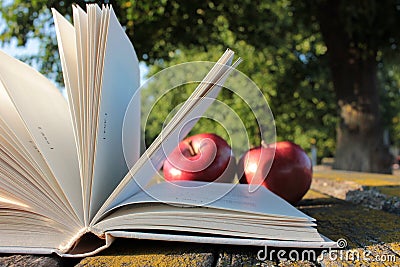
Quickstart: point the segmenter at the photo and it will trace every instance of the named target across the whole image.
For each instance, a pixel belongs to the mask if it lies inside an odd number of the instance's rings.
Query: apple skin
[[[163,169],[164,178],[168,181],[177,181],[184,180],[188,181],[221,182],[232,182],[235,176],[236,170],[236,161],[231,148],[227,142],[224,139],[217,135],[212,133],[204,133],[195,135],[189,137],[180,142],[178,146],[174,149],[164,162]]]
[[[306,153],[300,146],[289,141],[283,141],[269,145],[265,145],[251,149],[242,156],[238,164],[238,173],[241,177],[240,182],[244,183],[260,185],[261,184],[290,203],[295,204],[299,202],[309,189],[312,181],[312,164],[311,160]],[[275,148],[275,157],[274,154],[274,146]]]

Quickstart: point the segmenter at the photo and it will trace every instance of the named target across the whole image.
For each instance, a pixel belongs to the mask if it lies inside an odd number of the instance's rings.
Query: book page
[[[233,209],[227,204],[221,205],[215,204],[193,207],[192,205],[182,206],[194,200],[199,205],[205,200],[214,198],[220,194],[221,190],[226,191],[227,184],[222,184],[221,188],[214,184],[212,190],[196,190],[199,188],[191,188],[202,193],[203,197],[189,193],[185,195],[180,194],[181,188],[178,193],[172,189],[171,195],[168,187],[156,187],[166,195],[170,194],[173,202],[179,204],[179,206],[157,203],[135,204],[116,209],[111,215],[102,219],[94,228],[102,229],[102,231],[143,229],[161,231],[195,232],[201,234],[208,234],[263,239],[314,241],[324,241],[317,231],[313,222],[297,217],[287,216],[290,207],[286,207],[277,214],[276,207],[270,207],[269,201],[274,201],[274,205],[282,207],[278,202],[283,201],[270,196],[261,190],[262,196],[261,203],[254,203],[252,199],[247,199],[242,193],[249,193],[248,188],[242,191],[240,187],[236,193],[231,191],[220,199],[225,202],[238,204]],[[259,205],[256,213],[250,208]],[[236,211],[243,207],[244,202],[246,211]],[[255,196],[254,201],[260,201],[259,197]],[[204,191],[211,195],[204,197]],[[229,196],[233,193],[241,196]],[[272,212],[264,212],[267,210]]]
[[[45,178],[33,168],[29,160],[15,148],[14,143],[10,141],[9,136],[4,136],[3,127],[0,127],[0,180],[1,190],[0,195],[19,199],[28,205],[31,209],[46,215],[52,218],[59,217],[64,217],[64,221],[68,220],[72,224],[80,221],[75,216],[75,215],[68,205],[70,204],[63,197],[63,192],[56,191],[47,183]]]
[[[316,222],[299,220],[290,218],[271,215],[250,213],[230,210],[221,211],[220,209],[198,206],[197,207],[191,206],[182,207],[182,206],[168,204],[157,202],[159,203],[137,203],[133,205],[127,205],[117,209],[108,216],[103,219],[100,224],[109,219],[113,219],[122,216],[133,214],[138,217],[154,220],[156,217],[169,218],[173,221],[173,217],[187,218],[188,220],[195,219],[208,218],[225,219],[229,218],[240,224],[249,223],[263,225],[274,225],[304,227],[313,227],[317,226]]]
[[[92,218],[102,204],[122,179],[128,170],[123,151],[122,136],[122,131],[126,108],[133,97],[135,102],[139,103],[140,97],[138,90],[140,81],[138,60],[136,54],[132,45],[118,21],[112,9],[111,8],[108,30],[108,35],[104,36],[106,44],[104,63],[104,68],[101,86],[99,110],[98,115],[94,164],[94,175],[93,175],[90,213]],[[132,151],[138,159],[140,151],[140,106],[138,104],[134,114],[130,114],[130,126],[125,126],[125,133],[132,138],[131,142],[125,145],[125,149]]]
[[[52,218],[58,218],[62,221],[68,222],[69,225],[82,225],[67,199],[58,182],[52,173],[29,133],[1,83],[0,84],[0,173],[1,177],[0,182],[0,196],[15,198],[29,205],[30,210],[38,212]]]
[[[224,245],[234,245],[257,246],[279,247],[300,248],[337,248],[337,243],[321,235],[322,241],[311,242],[303,241],[292,241],[265,239],[244,238],[242,237],[238,238],[219,236],[210,236],[186,233],[183,235],[178,235],[172,232],[161,232],[159,231],[155,232],[133,231],[109,231],[108,234],[114,237],[142,239],[175,242],[189,242]]]
[[[87,22],[88,31],[86,35],[81,37],[82,38],[86,37],[88,48],[86,56],[87,60],[87,68],[86,79],[87,87],[83,89],[85,93],[84,116],[84,137],[83,135],[85,146],[85,162],[84,177],[87,188],[85,193],[88,198],[89,205],[87,207],[88,212],[90,210],[93,178],[96,138],[96,133],[98,126],[98,115],[100,96],[99,98],[101,88],[98,85],[98,79],[101,79],[103,72],[103,66],[102,62],[103,58],[105,43],[100,37],[103,33],[104,29],[103,26],[108,19],[109,15],[105,6],[102,11],[98,5],[91,5],[87,4]]]
[[[77,150],[73,132],[71,119],[68,109],[67,103],[57,88],[43,76],[35,70],[27,65],[9,56],[0,51],[0,80],[10,97],[37,147],[42,154],[52,172],[57,179],[66,196],[78,217],[83,219],[82,199]]]
[[[125,199],[139,192],[141,187],[147,186],[151,179],[161,166],[166,157],[173,149],[176,145],[178,140],[184,137],[190,130],[194,123],[190,123],[196,121],[209,106],[217,95],[224,81],[228,75],[240,61],[235,62],[234,66],[230,68],[234,53],[228,49],[206,76],[204,79],[155,140],[126,175],[118,186],[103,205],[96,216],[92,223],[104,212],[108,209],[112,208]]]
[[[105,231],[122,230],[132,231],[137,230],[148,230],[156,232],[163,231],[167,232],[176,231],[178,236],[182,232],[192,232],[205,235],[212,235],[238,237],[261,239],[268,239],[294,241],[305,241],[309,242],[316,241],[324,241],[318,233],[316,229],[312,227],[305,228],[305,227],[281,226],[246,224],[240,224],[231,219],[227,218],[222,220],[217,218],[182,218],[178,216],[172,219],[159,217],[149,218],[139,218],[133,214],[129,214],[118,218],[111,219],[104,224],[100,223],[99,227]]]
[[[206,207],[225,210],[236,211],[238,212],[290,218],[302,221],[314,221],[316,220],[300,211],[281,198],[262,186],[254,192],[249,192],[248,185],[244,184],[213,183],[186,181],[173,183],[167,182],[156,184],[145,190],[120,203],[116,208],[137,203],[156,203],[158,202],[180,206],[189,206]]]
[[[83,73],[78,71],[78,66],[82,66],[83,69],[85,64],[82,64],[82,53],[84,53],[84,45],[79,45],[79,50],[76,45],[82,40],[77,40],[75,36],[75,30],[71,23],[54,9],[52,9],[56,32],[64,81],[68,99],[70,114],[74,124],[75,137],[79,154],[81,154],[82,146],[80,142],[81,131],[80,127],[81,123],[81,107],[80,109],[81,98],[80,93],[82,89],[82,79]],[[79,21],[83,15],[74,7],[74,18]],[[85,28],[79,28],[79,30],[85,31]],[[79,58],[79,64],[77,63]]]
[[[0,200],[0,233],[1,239],[0,248],[0,252],[14,253],[19,250],[26,250],[30,248],[53,249],[59,248],[61,246],[66,245],[75,233],[65,229],[63,229],[63,226],[45,217],[38,214],[23,211],[10,208],[3,208]]]
[[[76,138],[79,145],[80,159],[79,161],[80,165],[81,181],[83,192],[83,204],[84,208],[85,224],[88,222],[88,216],[90,192],[89,186],[86,177],[88,176],[87,165],[88,157],[86,151],[87,141],[85,137],[87,126],[87,120],[85,120],[86,112],[85,110],[86,106],[88,81],[87,77],[88,69],[88,16],[84,10],[77,5],[73,5],[73,16],[75,32],[76,46],[77,50],[76,50],[78,77],[78,88],[72,88],[70,89],[77,92],[73,95],[74,102],[78,103],[79,106],[75,115],[77,117],[76,121],[79,122],[75,130],[76,134]]]

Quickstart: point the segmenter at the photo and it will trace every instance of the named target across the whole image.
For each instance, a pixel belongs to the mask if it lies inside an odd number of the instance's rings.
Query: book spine
[[[116,238],[107,233],[103,234],[100,236],[97,237],[104,239],[104,241],[101,245],[94,248],[90,246],[89,250],[85,245],[88,245],[86,244],[81,244],[81,240],[84,236],[84,235],[88,233],[92,233],[93,234],[92,232],[87,232],[82,235],[74,242],[72,247],[69,250],[65,251],[58,250],[54,251],[57,254],[62,257],[76,258],[92,256],[109,247],[115,239]]]
[[[88,233],[89,228],[83,228],[79,231],[65,244],[60,245],[57,250],[61,253],[68,253],[68,251],[71,251],[79,242],[79,241],[84,234]],[[59,254],[58,252],[57,254]]]

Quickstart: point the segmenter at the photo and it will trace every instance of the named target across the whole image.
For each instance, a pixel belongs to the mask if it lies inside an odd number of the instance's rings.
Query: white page
[[[207,233],[246,237],[288,240],[317,241],[323,241],[315,228],[313,222],[306,220],[299,220],[298,217],[291,218],[284,216],[274,216],[241,212],[237,212],[230,210],[226,210],[214,209],[206,207],[189,207],[185,208],[158,203],[150,204],[141,204],[136,203],[118,209],[95,225],[94,229],[99,232],[117,229],[121,230],[124,229],[131,231],[135,229],[144,229],[190,231],[201,233]],[[268,205],[268,203],[263,203],[263,205]],[[267,201],[272,199],[266,198]]]
[[[63,201],[67,202],[65,197],[56,179],[53,174],[50,170],[42,155],[38,150],[24,124],[17,111],[13,105],[5,89],[0,82],[0,114],[2,123],[4,123],[8,131],[10,131],[18,143],[16,143],[18,151],[25,154],[26,160],[29,160],[29,167],[34,169],[41,175],[40,179],[43,179],[43,182],[47,181],[47,183],[57,194]]]
[[[27,159],[27,157],[19,152],[25,149],[22,147],[18,149],[14,142],[10,142],[15,138],[9,135],[5,135],[7,139],[2,135],[5,134],[3,124],[0,128],[0,182],[1,186],[0,191],[3,191],[3,196],[13,196],[28,204],[31,211],[35,210],[54,219],[58,218],[62,222],[68,222],[68,225],[82,225],[65,197],[56,180],[52,180],[50,182],[46,182],[47,177],[40,173],[40,170],[36,170]],[[55,178],[50,175],[51,179]]]
[[[85,116],[86,114],[85,109],[85,105],[87,98],[87,93],[88,83],[87,79],[88,65],[88,43],[87,39],[88,31],[88,27],[87,23],[88,17],[85,11],[81,7],[77,5],[73,5],[73,10],[75,42],[76,42],[75,46],[76,48],[75,55],[77,62],[77,71],[78,87],[75,89],[78,93],[74,96],[79,98],[73,101],[79,103],[79,114],[74,115],[80,118],[76,121],[81,123],[76,127],[76,131],[79,131],[77,135],[79,139],[81,161],[80,159],[81,169],[81,175],[84,175],[83,171],[85,168],[86,158],[85,149],[85,135],[87,120]],[[83,188],[85,188],[85,184],[83,182]]]
[[[87,15],[79,6],[73,5],[73,16],[75,23],[75,27],[54,9],[52,9],[56,32],[61,63],[63,72],[64,81],[68,97],[69,108],[71,117],[74,124],[74,132],[78,155],[78,161],[81,179],[82,197],[82,203],[84,214],[84,220],[86,224],[88,215],[86,214],[88,207],[87,194],[85,194],[85,185],[83,177],[84,163],[84,148],[82,127],[83,119],[83,112],[82,108],[84,87],[86,87],[86,50],[86,38],[82,39],[79,36],[87,34]]]
[[[34,140],[64,192],[78,217],[83,219],[82,198],[77,151],[73,132],[72,125],[67,103],[56,87],[48,80],[34,69],[0,51],[0,79]]]
[[[88,49],[87,38],[82,38],[87,36],[88,32],[88,23],[87,25],[88,16],[86,12],[78,5],[73,5],[73,21],[74,25],[69,24],[69,27],[73,27],[75,31],[76,49],[76,54],[78,65],[77,63],[78,75],[78,82],[79,94],[81,94],[83,90],[87,87],[87,54]],[[82,105],[82,101],[79,97],[79,101],[81,107]],[[82,117],[82,114],[79,115]],[[80,97],[80,95],[76,95]]]
[[[89,174],[89,156],[87,148],[89,144],[88,138],[91,126],[89,123],[89,119],[90,115],[88,111],[90,108],[88,105],[89,97],[90,99],[88,74],[90,67],[89,51],[88,48],[89,44],[88,35],[89,29],[88,20],[88,16],[84,10],[76,5],[73,11],[74,19],[74,24],[76,39],[76,43],[78,62],[79,90],[81,117],[81,132],[80,136],[82,145],[82,156],[80,164],[83,193],[85,218],[86,222],[88,218],[88,213],[90,202],[89,203],[90,195],[90,188],[88,180]]]
[[[48,171],[47,164],[33,142],[31,137],[23,122],[14,106],[5,89],[0,82],[0,121],[3,126],[2,126],[8,135],[13,135],[16,140],[11,140],[14,142],[19,142],[14,145],[22,145],[21,147],[17,147],[22,153],[26,153],[26,156],[31,162],[32,167],[41,172],[46,173],[45,178],[50,184],[55,185],[55,179],[52,173]],[[6,136],[11,138],[11,136]]]
[[[4,209],[0,208],[0,234],[1,238],[0,247],[0,251],[2,251],[3,247],[26,248],[32,248],[36,247],[45,248],[57,248],[68,243],[69,240],[75,233],[69,230],[63,229],[64,226],[41,215],[24,211],[11,209]]]
[[[138,60],[136,54],[132,45],[118,21],[113,11],[111,10],[104,62],[104,67],[98,123],[95,155],[94,172],[90,213],[92,217],[122,179],[128,170],[123,153],[122,134],[123,122],[126,109],[132,97],[138,98],[133,101],[139,101],[139,94],[135,94],[139,86],[140,81]],[[130,115],[132,122],[131,126],[125,126],[125,133],[132,137],[133,141],[129,144],[125,144],[125,148],[136,152],[136,158],[139,158],[140,132],[140,108],[139,104],[136,113]],[[132,145],[128,149],[126,145]]]
[[[224,81],[231,71],[240,63],[240,59],[235,62],[232,66],[234,68],[229,68],[225,65],[231,64],[234,52],[228,49],[213,67],[200,84],[163,130],[160,134],[125,176],[121,182],[103,204],[91,223],[92,226],[102,215],[106,210],[110,209],[141,190],[140,186],[146,186],[160,167],[163,161],[172,150],[177,141],[168,137],[175,135],[189,122],[203,114],[193,114],[192,110],[198,105],[205,107],[205,109],[210,105],[210,101],[201,101],[201,97],[214,97],[218,92]],[[186,131],[190,130],[187,126]],[[197,109],[202,111],[202,108]],[[182,139],[184,136],[180,136]]]
[[[88,172],[87,176],[91,179],[93,178],[93,168],[95,153],[96,135],[98,114],[99,98],[98,76],[101,76],[103,72],[102,64],[100,64],[99,58],[103,59],[101,46],[104,42],[100,38],[103,14],[98,5],[87,5],[89,31],[88,36],[89,52],[88,63],[89,69],[87,78],[88,80],[88,96],[86,110],[87,121],[86,138],[88,146],[87,150],[88,160]],[[91,189],[92,182],[90,179],[90,191]]]
[[[172,241],[186,242],[205,243],[229,245],[263,246],[277,247],[316,248],[337,248],[336,242],[332,241],[325,237],[321,236],[325,241],[310,242],[304,241],[293,241],[273,240],[269,240],[246,238],[238,238],[215,236],[207,236],[191,235],[187,234],[183,235],[179,235],[168,233],[149,233],[141,231],[110,231],[106,233],[114,237],[125,238],[132,238],[139,239]]]
[[[52,9],[56,32],[63,74],[64,81],[68,97],[69,109],[74,125],[76,143],[79,144],[80,128],[81,121],[80,120],[80,96],[79,98],[80,79],[78,73],[77,44],[76,46],[75,30],[69,21],[68,21],[54,9]],[[78,152],[81,148],[78,144]]]
[[[63,205],[63,202],[59,198],[58,194],[56,194],[52,186],[47,182],[47,178],[42,176],[44,175],[33,166],[31,161],[24,154],[20,153],[21,150],[11,140],[11,136],[6,135],[1,126],[0,128],[0,152],[1,160],[4,165],[5,169],[12,168],[20,173],[18,176],[14,176],[4,179],[2,176],[2,181],[9,182],[10,184],[14,184],[16,180],[21,179],[28,180],[41,192],[38,194],[44,194],[48,198],[59,205]],[[63,192],[60,190],[59,194],[63,197]],[[55,182],[53,186],[58,186]]]
[[[87,111],[88,121],[92,126],[96,120],[93,115],[95,111],[94,110],[96,106],[94,105],[95,99],[95,89],[96,75],[101,75],[103,72],[97,73],[98,68],[99,48],[102,41],[100,38],[102,13],[98,5],[87,5],[87,19],[88,31],[87,35],[88,49],[88,71],[87,76],[88,84],[87,88],[88,92],[88,99],[86,99]],[[91,127],[88,132],[92,133],[94,131]],[[88,137],[92,135],[91,133]]]
[[[310,226],[312,223],[308,221],[284,219],[288,217],[280,217],[265,215],[255,215],[248,213],[244,213],[227,210],[223,211],[215,209],[205,208],[184,208],[168,205],[159,204],[137,205],[131,205],[117,210],[94,226],[99,231],[107,231],[117,229],[125,229],[129,230],[140,229],[145,229],[189,231],[236,236],[260,238],[311,241],[323,241],[315,228]],[[241,216],[242,220],[238,219],[237,213]],[[260,219],[258,220],[252,220],[256,216]]]
[[[103,11],[96,5],[87,5],[88,14],[88,18],[87,22],[89,26],[89,34],[86,36],[88,44],[88,64],[87,83],[88,85],[86,90],[87,96],[85,110],[85,142],[87,145],[85,148],[85,154],[87,158],[85,162],[87,169],[85,169],[85,177],[87,180],[87,194],[89,201],[88,212],[89,214],[92,190],[93,178],[94,173],[96,137],[98,126],[98,117],[100,97],[100,85],[103,73],[104,57],[106,42],[106,38],[108,30],[109,15],[108,8],[103,7]]]
[[[148,203],[136,203],[133,205],[126,205],[117,209],[110,213],[111,214],[100,221],[99,224],[109,219],[131,214],[137,217],[154,220],[156,218],[169,218],[172,220],[176,217],[191,219],[192,218],[197,218],[201,220],[203,218],[214,218],[222,220],[227,219],[232,219],[237,223],[267,225],[298,226],[296,227],[317,227],[316,223],[310,220],[299,220],[295,218],[280,217],[271,215],[244,212],[229,210],[224,210],[222,213],[220,209],[204,207],[201,206],[197,207],[191,206],[184,208],[180,206],[162,203],[146,202]]]
[[[107,231],[120,230],[125,229],[129,231],[148,229],[157,231],[161,230],[168,231],[189,232],[193,232],[201,234],[232,236],[248,238],[267,239],[294,241],[305,241],[309,242],[316,241],[323,241],[323,240],[315,228],[302,228],[279,226],[274,226],[242,225],[238,225],[228,219],[223,221],[210,219],[197,219],[189,220],[178,217],[173,220],[161,218],[150,220],[135,217],[133,214],[114,219],[103,225],[99,226]]]
[[[86,13],[80,6],[74,5],[73,8],[74,26],[75,30],[77,54],[76,56],[78,60],[79,94],[80,112],[80,132],[79,137],[81,145],[81,152],[80,167],[82,184],[83,194],[83,201],[84,205],[83,208],[85,216],[85,223],[87,223],[89,215],[88,213],[90,205],[89,198],[90,200],[90,192],[89,169],[88,163],[90,155],[87,152],[88,141],[87,136],[90,131],[88,110],[87,102],[89,98],[88,85],[89,85],[88,74],[90,68],[88,44],[89,46],[88,37],[89,30],[88,21],[89,16]]]
[[[0,111],[1,119],[0,154],[2,155],[0,159],[0,167],[2,188],[24,199],[31,198],[29,205],[36,205],[42,213],[53,218],[63,218],[62,221],[67,221],[71,224],[81,224],[53,175],[49,169],[41,154],[37,149],[22,121],[13,106],[2,86],[0,86]],[[15,133],[10,130],[4,120],[13,126]],[[37,166],[35,160],[41,163],[40,167]],[[24,142],[20,144],[14,142],[19,142],[18,138]],[[26,150],[21,144],[23,144],[28,148]],[[45,170],[45,174],[40,170]]]
[[[183,139],[200,117],[212,103],[215,98],[218,94],[224,82],[228,75],[234,68],[230,67],[233,57],[233,51],[227,50],[218,62],[206,76],[200,85],[196,89],[185,103],[152,144],[145,152],[134,166],[129,172],[116,190],[112,194],[105,203],[100,211],[100,213],[115,206],[122,201],[138,192],[150,182],[152,178],[162,165],[165,159],[177,145],[177,140]],[[237,61],[234,65],[236,66],[240,61]],[[161,140],[160,144],[155,143]],[[174,123],[174,127],[170,126]]]
[[[212,183],[184,181],[174,184],[169,182],[165,182],[154,185],[148,189],[137,194],[126,200],[116,207],[120,207],[136,203],[155,203],[160,202],[182,206],[188,205],[191,206],[202,206],[219,209],[223,209],[241,212],[289,218],[293,218],[297,220],[310,221],[316,221],[314,219],[295,208],[284,200],[267,189],[262,187],[253,192],[249,192],[248,185],[242,184]]]

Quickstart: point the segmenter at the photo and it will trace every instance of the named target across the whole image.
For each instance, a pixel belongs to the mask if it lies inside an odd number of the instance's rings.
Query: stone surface
[[[159,266],[187,266],[200,267],[213,266],[217,256],[216,253],[216,247],[211,245],[195,244],[141,240],[119,239],[112,246],[101,254],[83,259],[81,261],[77,266],[81,267],[86,266]]]
[[[346,200],[356,204],[376,209],[387,211],[393,213],[400,214],[400,197],[396,196],[391,196],[382,192],[383,190],[376,187],[363,187],[360,189],[347,192],[346,196]]]
[[[317,192],[319,192],[340,199],[346,199],[346,197],[347,193],[351,191],[360,190],[363,186],[353,181],[343,181],[321,177],[314,177],[311,185],[311,189]]]
[[[384,210],[393,213],[400,214],[400,175],[390,175],[354,172],[340,171],[335,171],[323,169],[314,173],[311,188],[315,191],[323,193],[333,197],[346,200],[350,202],[375,209]]]
[[[341,200],[330,197],[317,192],[313,195],[319,198],[309,198],[304,200],[299,204],[299,208],[308,214],[317,219],[319,232],[334,240],[344,239],[347,245],[343,250],[312,250],[308,251],[285,249],[284,260],[279,260],[276,253],[270,258],[259,260],[256,255],[262,247],[224,246],[161,242],[153,241],[121,240],[112,245],[110,249],[100,255],[83,259],[78,266],[208,266],[212,267],[235,266],[393,266],[400,265],[399,251],[400,247],[400,234],[399,215],[363,207]],[[298,261],[291,261],[289,255],[295,257],[299,254]],[[270,249],[280,250],[281,248],[271,248]],[[379,256],[383,261],[378,261]]]
[[[262,247],[224,246],[201,244],[122,239],[116,241],[110,248],[95,256],[82,259],[63,259],[53,256],[7,255],[0,256],[0,266],[207,266],[211,267],[236,266],[348,266],[400,266],[400,215],[367,207],[344,200],[332,197],[334,190],[328,187],[347,188],[342,184],[361,186],[361,188],[379,188],[379,194],[396,197],[400,177],[330,171],[320,173],[316,172],[314,181],[320,179],[331,181],[330,186],[324,186],[324,191],[316,187],[309,191],[302,201],[298,204],[298,208],[316,219],[318,223],[318,231],[333,240],[340,240],[348,245],[341,250],[297,250],[287,249],[283,250],[285,259],[279,259],[275,253],[272,258],[258,259],[257,254]],[[289,255],[295,256],[299,254],[299,260],[294,261],[290,259]],[[354,190],[351,186],[346,189],[347,193]],[[277,251],[283,248],[269,248]]]
[[[304,200],[300,209],[311,216],[317,219],[319,232],[327,236],[333,240],[341,240],[348,244],[341,250],[325,251],[317,262],[323,266],[400,266],[399,248],[400,244],[400,216],[383,211],[359,206],[345,201],[331,198],[320,199]]]
[[[37,267],[54,267],[63,266],[63,259],[60,258],[56,256],[46,256],[26,255],[4,255],[0,256],[0,266],[3,267],[20,267],[18,266]]]
[[[328,170],[320,170],[313,173],[313,179],[317,181],[318,180],[325,179],[325,181],[334,181],[338,183],[352,183],[356,184],[360,186],[373,186],[377,187],[388,186],[400,186],[400,175],[392,175],[372,173],[352,172],[348,171]],[[321,189],[318,189],[319,192]]]
[[[215,267],[223,267],[232,266],[236,267],[243,266],[254,266],[261,263],[257,258],[257,252],[262,248],[229,246],[224,247],[219,249],[218,256]],[[277,266],[274,261],[265,261],[265,266]]]

